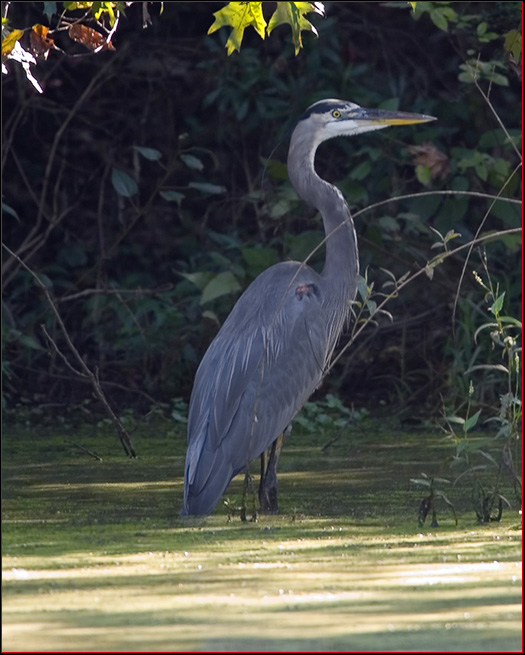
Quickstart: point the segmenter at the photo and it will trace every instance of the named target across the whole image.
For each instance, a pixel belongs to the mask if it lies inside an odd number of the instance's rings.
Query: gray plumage
[[[207,351],[198,369],[190,402],[183,506],[181,514],[205,515],[211,513],[231,480],[276,441],[321,382],[355,298],[358,269],[358,255],[356,233],[349,209],[340,191],[317,175],[314,168],[315,153],[320,142],[336,136],[355,134],[396,124],[423,122],[433,119],[428,116],[364,109],[352,103],[339,100],[323,100],[311,106],[299,120],[292,134],[288,157],[288,174],[297,194],[321,213],[326,237],[326,259],[321,275],[299,262],[284,262],[271,267],[256,278],[241,296]]]

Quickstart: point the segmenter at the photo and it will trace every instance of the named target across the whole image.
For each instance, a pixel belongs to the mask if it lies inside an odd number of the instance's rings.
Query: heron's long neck
[[[319,178],[314,168],[314,159],[317,145],[300,138],[295,139],[293,133],[288,158],[288,171],[290,179],[299,196],[311,205],[319,210],[322,215],[326,237],[326,259],[322,275],[330,284],[332,289],[338,289],[346,301],[354,299],[356,290],[356,279],[358,271],[358,252],[356,232],[349,208],[338,188]]]

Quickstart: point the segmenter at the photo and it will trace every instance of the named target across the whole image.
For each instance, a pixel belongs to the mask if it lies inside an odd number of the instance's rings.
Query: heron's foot
[[[253,478],[250,473],[249,469],[246,470],[243,486],[243,492],[241,505],[240,516],[242,522],[248,522],[247,513],[251,510],[251,517],[249,520],[253,522],[257,522],[257,512],[255,491],[253,482]]]

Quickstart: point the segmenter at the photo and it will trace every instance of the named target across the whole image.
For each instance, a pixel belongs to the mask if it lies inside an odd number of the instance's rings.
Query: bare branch
[[[38,211],[35,223],[22,243],[17,250],[17,254],[20,255],[27,249],[34,239],[40,228],[45,216],[46,198],[48,193],[48,189],[58,147],[64,133],[82,105],[100,82],[108,69],[114,65],[114,59],[108,59],[108,62],[98,70],[59,127],[56,132],[49,153],[38,205]],[[10,261],[4,262],[3,269],[5,273],[12,263],[17,260],[20,265],[22,260],[18,258],[14,257]]]
[[[3,247],[32,277],[45,296],[61,330],[65,340],[83,372],[81,377],[88,377],[93,387],[94,391],[117,429],[118,436],[127,455],[131,457],[136,457],[130,436],[110,406],[101,387],[97,374],[92,372],[83,359],[71,340],[60,314],[48,290],[35,272],[15,253],[2,243]],[[45,333],[58,352],[57,346],[47,333]],[[61,353],[59,353],[63,360],[67,358]],[[69,365],[70,369],[77,373],[73,367]]]
[[[94,452],[75,442],[73,442],[74,445],[82,451],[84,452],[95,459],[99,461],[103,461],[102,457],[97,454]]]
[[[87,380],[88,376],[87,375],[76,369],[71,365],[69,361],[58,347],[54,340],[49,334],[46,329],[45,324],[41,324],[41,328],[46,338],[52,347],[55,352],[62,360],[66,366],[68,368],[76,375]]]

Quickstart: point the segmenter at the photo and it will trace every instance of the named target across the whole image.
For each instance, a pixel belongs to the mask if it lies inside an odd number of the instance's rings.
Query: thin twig
[[[490,100],[489,96],[484,92],[479,83],[477,77],[473,72],[467,60],[467,66],[472,77],[472,79],[478,91],[484,99],[506,137],[508,141],[512,146],[516,154],[521,162],[522,158],[522,155],[519,149],[509,133],[507,129]]]
[[[428,196],[442,195],[447,196],[460,196],[475,197],[492,200],[502,200],[509,203],[520,205],[522,204],[521,200],[506,197],[502,197],[498,195],[471,191],[449,190],[434,190],[430,191],[418,192],[410,194],[404,194],[399,196],[395,196],[378,202],[352,213],[352,218],[355,219],[361,214],[393,202],[410,199],[418,198]]]
[[[474,245],[474,240],[468,251],[464,261],[458,284],[452,312],[452,328],[454,333],[455,318],[459,299],[459,295],[461,287]],[[486,211],[474,235],[473,240],[477,239],[497,200],[498,199],[494,199]],[[509,176],[501,188],[498,192],[497,196],[501,198],[503,192],[511,180],[521,167],[521,161]]]
[[[38,232],[45,216],[46,199],[53,165],[58,147],[63,135],[85,100],[93,91],[99,83],[101,78],[105,75],[107,70],[114,65],[114,60],[110,59],[105,65],[101,67],[91,80],[77,100],[71,110],[62,122],[56,132],[47,159],[47,164],[44,174],[38,207],[38,211],[35,224],[31,229],[29,233],[17,250],[17,254],[20,255],[27,249],[29,243]],[[4,272],[9,268],[10,262],[4,262]],[[13,257],[20,262],[23,260]]]
[[[167,283],[155,289],[104,289],[100,288],[86,289],[82,291],[55,299],[57,303],[72,301],[82,297],[96,295],[130,295],[139,297],[144,296],[151,296],[155,297],[159,294],[164,293],[173,289],[173,283]]]
[[[498,192],[497,196],[501,196],[504,190],[510,182],[510,181],[522,166],[522,156],[520,152],[493,105],[488,95],[484,92],[470,66],[467,61],[468,67],[477,90],[483,98],[491,111],[500,127],[505,134],[508,141],[512,146],[520,161],[514,170],[509,176]],[[472,248],[470,248],[465,259],[459,280],[452,313],[452,323],[454,331],[454,321],[456,313],[460,290],[465,274],[472,250]],[[497,199],[494,199],[485,214],[473,238],[477,238]]]
[[[445,259],[465,249],[503,235],[522,232],[521,228],[511,228],[513,229],[504,230],[491,233],[462,245],[453,250],[441,253],[434,258],[425,266],[406,279],[400,284],[396,286],[395,290],[384,299],[370,316],[370,319],[381,310],[387,302],[398,295],[399,291],[422,274],[427,272],[427,266],[434,267],[439,264],[443,263]],[[335,358],[333,358],[325,373],[326,374],[331,370],[344,353],[354,342],[362,331],[366,328],[367,322],[365,322],[352,336]]]
[[[118,389],[130,393],[136,394],[141,396],[150,402],[154,406],[158,405],[159,401],[147,393],[140,389],[129,387],[120,383],[102,380],[100,383],[103,387]],[[48,377],[58,380],[70,380],[69,376],[47,371]],[[40,372],[33,368],[21,365],[19,365],[18,368],[31,374]],[[90,378],[84,377],[86,378],[79,378],[79,382],[91,384]],[[55,403],[55,406],[60,407],[70,407],[65,403]],[[38,405],[44,408],[53,405],[49,404]],[[80,409],[84,409],[81,406]]]
[[[74,445],[81,450],[90,456],[99,461],[103,461],[102,457],[97,454],[94,452],[75,442],[73,442],[73,446]]]
[[[131,457],[137,457],[128,433],[112,409],[108,402],[97,378],[98,376],[92,372],[85,362],[72,342],[59,312],[47,288],[34,271],[15,253],[2,243],[3,248],[32,276],[38,286],[44,294],[48,302],[60,328],[67,344],[72,353],[79,364],[82,371],[82,377],[88,377],[97,396],[117,429],[117,433],[120,440],[127,455]],[[51,338],[51,342],[58,351],[56,345]],[[66,357],[61,353],[62,359]],[[70,364],[69,368],[75,370]],[[50,339],[46,331],[46,336]]]
[[[45,324],[41,324],[41,328],[46,338],[52,347],[55,352],[62,360],[68,369],[69,368],[75,375],[88,380],[88,376],[80,371],[74,368],[64,354],[62,353],[53,339],[49,334],[46,329]]]

